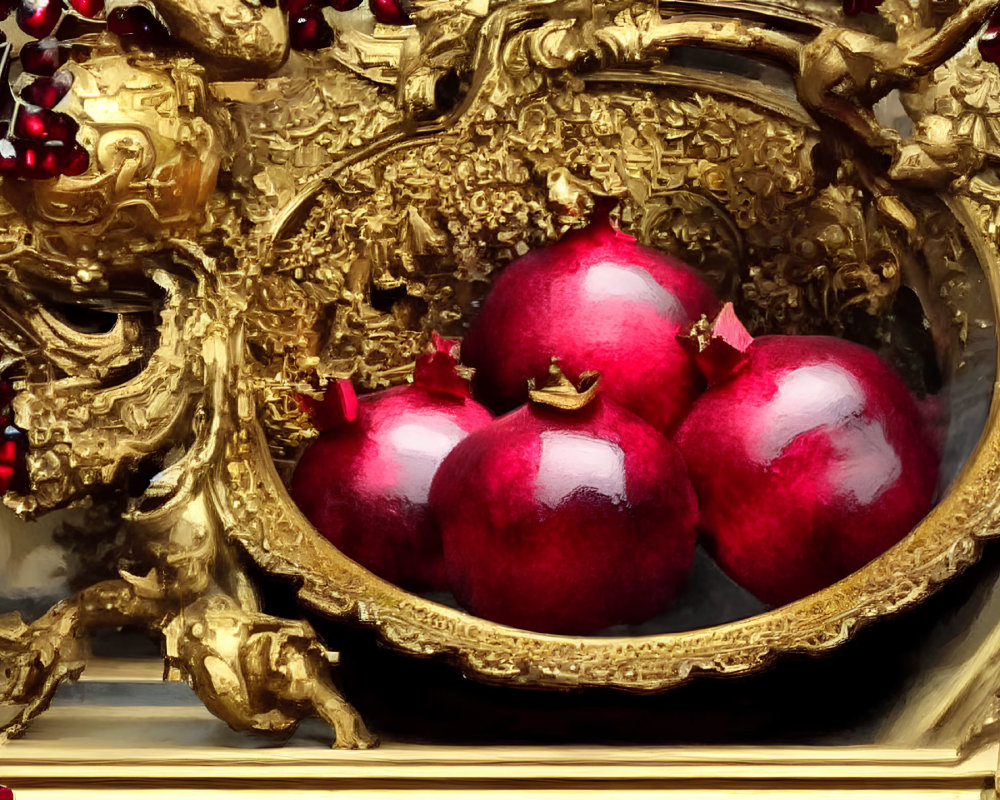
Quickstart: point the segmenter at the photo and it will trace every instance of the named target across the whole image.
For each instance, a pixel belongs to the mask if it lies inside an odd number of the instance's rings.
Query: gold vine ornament
[[[134,47],[97,24],[76,34],[65,67],[74,79],[61,108],[74,117],[91,162],[85,172],[42,181],[3,177],[0,243],[0,346],[15,389],[15,423],[28,433],[27,484],[4,501],[24,517],[75,504],[87,508],[88,528],[75,534],[88,585],[29,625],[16,616],[0,617],[0,700],[10,711],[2,736],[19,734],[59,687],[85,669],[86,634],[99,626],[138,625],[162,636],[168,666],[188,680],[211,710],[234,727],[283,733],[314,713],[331,723],[339,747],[369,746],[374,740],[330,680],[331,655],[307,623],[268,615],[242,559],[290,582],[308,612],[373,628],[391,646],[419,656],[441,656],[479,679],[540,687],[608,686],[659,692],[701,673],[748,673],[784,652],[832,649],[866,621],[912,606],[977,559],[981,541],[997,531],[998,419],[991,406],[984,430],[934,511],[900,544],[847,579],[791,605],[711,628],[633,636],[573,638],[509,629],[406,592],[368,573],[319,536],[290,500],[284,484],[299,449],[317,434],[296,398],[317,395],[341,378],[371,389],[404,382],[431,329],[458,337],[502,266],[586,223],[597,198],[614,198],[623,229],[697,267],[735,304],[753,332],[844,332],[866,325],[888,347],[902,296],[916,298],[947,385],[966,386],[977,368],[995,369],[999,129],[992,99],[1000,95],[1000,71],[982,61],[972,44],[994,4],[884,1],[877,16],[847,19],[838,4],[805,2],[645,2],[418,0],[405,26],[377,24],[365,10],[328,14],[333,44],[315,52],[289,50],[282,11],[242,1],[151,5],[173,36],[170,49]],[[907,125],[886,124],[890,102]]]

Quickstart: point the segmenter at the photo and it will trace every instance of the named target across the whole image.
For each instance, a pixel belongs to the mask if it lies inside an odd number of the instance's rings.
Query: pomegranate
[[[345,422],[326,431],[303,455],[292,478],[291,494],[307,518],[341,551],[380,576],[410,590],[446,589],[439,530],[428,508],[428,494],[435,471],[454,446],[472,432],[492,422],[492,414],[467,396],[467,383],[444,390],[435,380],[420,381],[430,364],[432,376],[444,362],[453,373],[456,365],[452,342],[436,339],[433,351],[420,358],[414,384],[362,396],[354,407],[343,382],[336,387],[334,402],[340,407],[337,413],[318,407],[316,417],[330,422],[340,416]]]
[[[687,462],[701,510],[699,525],[716,560],[732,579],[765,602],[778,605],[803,597],[849,575],[901,539],[930,509],[938,478],[938,453],[933,434],[923,420],[914,398],[895,372],[868,348],[835,338],[818,336],[766,336],[754,339],[726,324],[709,345],[720,348],[708,361],[733,364],[731,375],[715,374],[715,382],[696,403],[678,433],[677,442]],[[741,350],[745,358],[731,359],[725,348]]]
[[[529,253],[510,264],[500,275],[470,329],[463,351],[467,363],[476,369],[476,394],[497,411],[507,411],[526,400],[528,379],[543,380],[554,356],[571,381],[588,369],[602,373],[608,397],[664,432],[673,433],[703,385],[692,359],[674,337],[702,315],[714,313],[718,304],[710,288],[693,269],[666,255],[638,244],[634,238],[614,228],[607,213],[601,212],[587,228],[571,233],[555,244]]]
[[[533,401],[469,436],[444,460],[431,487],[430,504],[441,525],[445,561],[451,588],[459,602],[475,614],[501,623],[540,632],[588,634],[617,623],[639,623],[665,608],[685,581],[694,559],[696,500],[679,452],[661,432],[592,389],[579,400],[565,392],[532,392]]]

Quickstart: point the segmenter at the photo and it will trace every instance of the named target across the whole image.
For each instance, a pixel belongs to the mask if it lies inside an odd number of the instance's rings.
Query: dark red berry
[[[333,40],[333,32],[323,16],[322,11],[314,6],[308,6],[290,19],[289,25],[290,43],[292,48],[299,50],[316,50],[329,46]]]
[[[2,408],[2,412],[0,412],[0,424],[7,425],[11,424],[10,413],[10,405],[14,397],[14,390],[12,385],[9,380],[4,379],[0,379],[0,408]]]
[[[43,179],[55,177],[60,175],[61,145],[37,144],[29,144],[18,147],[18,161],[14,173],[19,177],[29,179]]]
[[[361,4],[362,0],[326,0],[326,4],[334,10],[343,12],[352,10]]]
[[[990,20],[984,33],[980,38],[978,42],[978,47],[982,58],[986,61],[994,63],[1000,63],[1000,10],[997,10]]]
[[[287,12],[292,17],[301,13],[305,8],[318,5],[314,0],[281,0],[281,8]]]
[[[70,5],[76,12],[85,17],[93,19],[99,16],[103,13],[105,5],[103,0],[69,0]]]
[[[863,13],[871,14],[876,13],[877,6],[881,4],[882,0],[843,0],[843,10],[845,14],[850,17],[858,16]]]
[[[44,76],[51,76],[66,60],[69,52],[62,48],[57,40],[49,38],[36,42],[32,42],[24,45],[20,52],[20,58],[23,69],[27,73]]]
[[[59,166],[62,174],[70,177],[80,175],[88,169],[90,162],[89,152],[79,144],[74,144],[62,152],[60,156]]]
[[[17,25],[26,33],[37,38],[48,36],[52,32],[62,16],[63,8],[61,0],[21,0],[17,12]]]
[[[18,0],[0,0],[0,20],[6,19],[10,14],[18,5]]]
[[[43,108],[52,108],[61,101],[71,87],[73,80],[72,72],[62,71],[50,77],[41,77],[24,87],[20,94],[21,98],[28,103]]]
[[[18,159],[16,150],[12,142],[8,138],[0,139],[0,172],[9,172],[14,170],[17,165]]]
[[[0,442],[0,493],[5,493],[13,482],[19,458],[18,447],[15,441],[8,439]],[[0,799],[4,795],[0,793]]]
[[[401,0],[369,0],[369,7],[378,22],[388,25],[403,25],[410,24],[411,20],[404,10]]]
[[[142,48],[149,48],[166,45],[170,42],[170,35],[168,30],[149,10],[142,6],[134,6],[123,8],[115,8],[108,16],[108,27],[111,32]]]
[[[15,393],[8,380],[0,380],[0,494],[11,488],[21,491],[27,489],[27,472],[25,456],[27,449],[26,439],[22,431],[13,425],[13,412],[10,405]],[[13,796],[5,793],[5,787],[0,787],[0,800],[9,800]]]
[[[10,424],[2,433],[0,441],[0,494],[10,489],[21,492],[27,491],[29,484],[26,461],[27,443],[24,433]],[[0,800],[13,800],[13,793],[5,795],[3,787],[0,787]]]
[[[49,110],[42,108],[22,106],[17,112],[14,127],[14,135],[20,138],[42,141],[59,141],[65,143],[71,143],[75,138],[79,127],[76,121],[66,114]]]

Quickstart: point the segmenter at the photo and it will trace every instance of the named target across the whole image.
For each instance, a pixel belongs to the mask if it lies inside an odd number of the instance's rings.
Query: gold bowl
[[[549,20],[536,29],[510,34],[495,70],[471,76],[461,116],[343,169],[336,182],[347,196],[371,174],[392,175],[401,185],[383,193],[416,206],[428,159],[458,154],[438,191],[463,198],[492,190],[489,177],[470,187],[461,170],[493,170],[499,187],[513,183],[502,174],[529,163],[547,173],[547,201],[563,200],[567,214],[552,213],[547,221],[556,232],[581,224],[595,195],[615,196],[623,223],[644,242],[658,245],[708,271],[723,291],[736,285],[746,312],[764,331],[841,330],[849,325],[802,299],[813,288],[801,265],[765,266],[747,278],[748,248],[761,250],[760,228],[783,237],[780,247],[803,253],[833,226],[864,242],[870,262],[858,265],[828,246],[845,307],[869,304],[868,315],[891,313],[888,298],[907,286],[924,303],[940,361],[952,375],[966,369],[973,324],[992,375],[998,291],[995,229],[979,194],[916,169],[913,153],[897,141],[899,155],[890,170],[878,165],[880,144],[806,106],[801,83],[797,103],[771,66],[748,78],[744,61],[705,62],[703,49],[676,57],[645,44],[662,58],[653,64],[621,50],[610,54],[598,44],[613,36],[669,39],[684,27],[685,43],[714,35],[709,26],[692,33],[696,21],[675,21],[665,13],[653,22],[633,7],[634,16],[623,15],[571,40],[569,26]],[[610,686],[641,692],[661,691],[701,673],[742,673],[763,667],[780,653],[824,651],[843,643],[861,625],[918,603],[977,559],[984,540],[994,535],[1000,518],[995,487],[999,462],[996,406],[992,406],[978,445],[928,516],[898,545],[845,579],[795,603],[710,627],[651,635],[578,637],[548,635],[501,626],[403,590],[366,571],[317,534],[288,496],[265,431],[257,425],[263,395],[245,401],[238,435],[231,440],[228,459],[213,475],[213,492],[228,532],[265,572],[292,580],[302,604],[323,616],[375,629],[385,642],[404,652],[450,660],[471,676],[488,681],[547,687]],[[978,265],[964,271],[965,293],[975,295],[978,311],[948,296],[937,269],[914,269],[904,250],[915,246],[924,261],[939,251],[933,237],[964,237],[963,247]],[[421,257],[448,249],[434,243],[405,250],[417,265],[416,276],[390,263],[375,271],[374,284],[407,286],[413,295],[426,291]],[[469,224],[469,210],[430,201],[418,211],[429,238],[449,238],[447,223]],[[576,157],[566,140],[598,162],[623,153],[622,177],[564,167]],[[857,158],[856,171],[820,188],[813,163],[822,157]],[[507,242],[530,242],[534,236],[488,209],[474,219],[479,230],[511,232]],[[569,93],[589,109],[587,120],[559,117],[557,92]],[[284,239],[303,247],[301,218],[290,213],[274,240],[279,253]],[[714,137],[716,158],[709,161],[707,139],[672,149],[668,141],[691,135],[683,125]],[[768,206],[767,192],[793,194],[801,189],[804,200],[782,216],[779,202]],[[666,142],[653,169],[650,141],[636,145],[645,124]],[[773,37],[756,43],[744,56],[773,58],[774,29],[754,29]],[[751,201],[725,186],[756,181],[759,194]],[[488,282],[489,276],[451,263],[460,280]],[[827,50],[802,50],[801,58],[827,59],[843,42],[827,43]],[[955,76],[937,74],[920,91],[953,86]],[[993,68],[965,54],[960,63],[979,74]],[[475,155],[472,143],[476,136],[486,151],[499,147],[500,156]],[[428,294],[431,318],[447,303]],[[799,71],[815,80],[820,69],[804,61]],[[920,231],[933,217],[940,229],[932,236]],[[376,215],[375,202],[350,201]],[[911,115],[920,120],[920,104],[910,97]],[[334,208],[338,201],[329,195],[318,207]],[[842,136],[849,144],[822,145]],[[979,404],[990,402],[980,385]]]

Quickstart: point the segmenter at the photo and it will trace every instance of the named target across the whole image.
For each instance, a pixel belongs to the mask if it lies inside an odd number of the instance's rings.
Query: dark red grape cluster
[[[333,39],[333,31],[323,15],[323,8],[330,8],[339,12],[351,11],[361,5],[363,0],[280,0],[281,6],[289,15],[290,47],[299,50],[316,50],[329,46]],[[405,25],[410,23],[405,0],[369,0],[369,7],[377,22],[387,25]]]
[[[19,28],[26,33],[40,40],[54,35],[66,16],[105,22],[109,30],[139,46],[154,46],[169,43],[169,32],[163,24],[148,8],[141,6],[118,7],[105,15],[105,0],[0,0],[0,20],[5,19],[12,13],[16,13],[16,21]]]
[[[126,45],[147,49],[169,46],[172,41],[169,30],[153,11],[142,5],[118,7],[106,12],[104,0],[0,0],[0,22],[14,14],[18,28],[36,39],[20,48],[19,58],[22,71],[35,79],[15,94],[10,87],[10,69],[14,56],[13,47],[0,35],[0,175],[26,179],[40,179],[83,174],[91,162],[87,152],[76,140],[78,125],[72,117],[56,109],[72,85],[72,74],[59,70],[69,57],[74,42],[59,36],[65,20],[103,24]],[[332,29],[323,15],[324,7],[341,12],[356,8],[364,0],[280,0],[281,8],[287,12],[291,47],[301,50],[314,50],[329,46],[333,39]],[[369,0],[371,11],[379,23],[390,25],[404,25],[410,22],[406,9],[406,0]],[[275,0],[263,0],[273,8]]]
[[[19,56],[22,72],[35,78],[15,94],[10,87],[10,71],[13,54],[12,46],[0,37],[0,127],[5,129],[0,142],[0,176],[30,179],[43,179],[66,175],[80,175],[90,164],[89,153],[77,142],[78,124],[71,116],[55,109],[65,96],[72,84],[72,74],[58,70],[68,57],[70,45],[53,36],[67,16],[85,20],[95,20],[104,14],[104,0],[0,0],[0,21],[14,14],[19,29],[37,39],[22,46]]]

